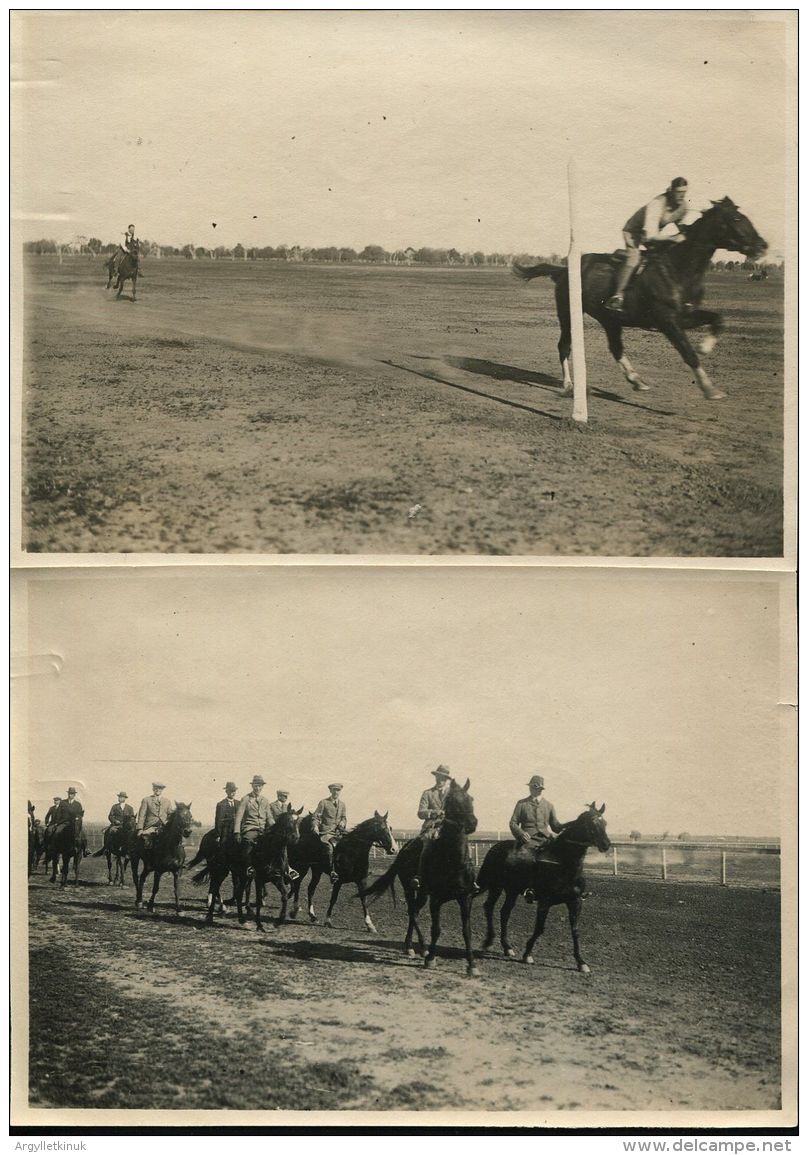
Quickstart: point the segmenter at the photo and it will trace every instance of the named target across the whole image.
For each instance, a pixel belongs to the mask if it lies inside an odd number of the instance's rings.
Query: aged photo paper
[[[543,1133],[717,1130],[780,1134],[796,1127],[796,808],[797,12],[784,10],[322,11],[16,11],[11,13],[11,529],[13,650],[11,816],[11,1130],[90,1129],[189,1129],[524,1129]]]
[[[297,918],[276,927],[280,893],[269,883],[265,931],[227,906],[206,922],[207,881],[182,872],[176,913],[171,875],[164,875],[154,909],[137,909],[131,879],[117,887],[102,856],[84,858],[64,888],[36,863],[28,880],[28,951],[16,950],[14,1122],[288,1124],[329,1113],[329,1124],[444,1125],[759,1127],[793,1125],[795,1107],[793,606],[788,575],[671,573],[656,580],[609,571],[480,568],[198,567],[157,571],[45,570],[17,575],[20,664],[15,685],[19,747],[13,806],[21,808],[26,789],[38,815],[70,787],[78,792],[89,849],[101,850],[109,811],[123,791],[136,812],[158,782],[176,807],[191,806],[193,821],[180,839],[190,861],[232,781],[241,800],[259,776],[265,793],[307,816],[340,785],[349,841],[374,815],[387,817],[397,845],[373,850],[371,877],[382,876],[421,828],[422,794],[449,774],[474,812],[466,844],[483,888],[538,774],[557,818],[586,843],[578,968],[563,904],[552,908],[528,966],[521,960],[539,907],[518,894],[508,933],[514,959],[500,945],[500,902],[490,949],[481,949],[490,886],[472,902],[473,976],[468,976],[457,902],[443,906],[437,967],[406,954],[403,876],[363,914],[353,882],[346,881],[331,912],[327,874],[312,897],[305,879]],[[26,942],[26,883],[21,845],[16,849],[15,942]],[[81,1032],[56,1032],[66,989],[81,1013]],[[563,830],[540,885],[548,887],[568,868]],[[108,1061],[122,1037],[127,1063]],[[429,943],[430,907],[418,917]]]

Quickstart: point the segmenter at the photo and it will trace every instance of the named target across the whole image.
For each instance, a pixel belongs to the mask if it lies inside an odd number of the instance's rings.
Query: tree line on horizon
[[[567,256],[555,253],[540,255],[525,253],[485,253],[480,250],[461,252],[454,248],[411,247],[389,251],[378,245],[367,245],[360,251],[350,247],[327,246],[318,248],[295,245],[247,247],[238,242],[233,248],[222,246],[211,248],[190,243],[182,246],[163,245],[150,240],[140,240],[141,256],[159,258],[182,258],[190,260],[273,260],[291,262],[387,264],[403,265],[489,267],[506,267],[512,263],[533,264],[543,262],[566,266]],[[23,251],[37,255],[55,255],[61,252],[73,255],[108,256],[117,250],[117,243],[105,243],[96,237],[79,238],[68,244],[61,244],[50,238],[24,242]],[[766,263],[746,259],[711,260],[711,269],[718,271],[753,270]],[[782,270],[785,264],[781,262],[768,264],[766,268]]]

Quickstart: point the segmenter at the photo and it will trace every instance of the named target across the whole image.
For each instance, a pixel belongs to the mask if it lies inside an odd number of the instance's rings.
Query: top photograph
[[[14,550],[21,555],[332,555],[450,557],[782,558],[793,553],[796,374],[796,13],[780,11],[316,11],[27,11],[12,13],[12,366]]]

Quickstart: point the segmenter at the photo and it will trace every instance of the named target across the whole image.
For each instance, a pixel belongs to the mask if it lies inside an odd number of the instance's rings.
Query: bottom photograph
[[[14,575],[14,761],[12,775],[12,1125],[340,1127],[726,1128],[795,1125],[795,761],[792,578],[785,575],[582,568],[287,565],[30,571]]]

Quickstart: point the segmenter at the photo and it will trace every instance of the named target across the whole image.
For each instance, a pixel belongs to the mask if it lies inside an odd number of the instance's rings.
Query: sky
[[[782,577],[554,570],[531,567],[280,567],[162,570],[139,573],[65,570],[14,577],[22,616],[15,640],[14,704],[22,748],[15,762],[14,783],[31,796],[41,817],[51,797],[76,782],[89,819],[102,820],[122,788],[136,807],[156,777],[165,782],[167,796],[189,803],[206,828],[228,778],[245,793],[253,773],[262,773],[270,796],[285,787],[294,806],[314,807],[333,780],[342,781],[350,825],[387,810],[396,828],[416,828],[418,799],[442,761],[462,783],[468,776],[481,830],[504,830],[530,776],[539,772],[563,822],[592,802],[605,803],[610,832],[779,835],[783,725],[791,726],[788,681],[779,649]]]
[[[261,245],[454,247],[462,251],[564,253],[570,244],[566,162],[573,157],[577,167],[578,230],[583,248],[618,248],[625,219],[680,174],[688,178],[694,208],[729,194],[753,222],[778,258],[788,241],[784,223],[788,150],[796,150],[796,129],[787,124],[786,99],[793,86],[795,13],[402,11],[170,12],[15,12],[12,31],[13,211],[21,238],[94,236],[113,241],[133,222],[140,237],[175,245]]]

